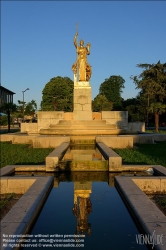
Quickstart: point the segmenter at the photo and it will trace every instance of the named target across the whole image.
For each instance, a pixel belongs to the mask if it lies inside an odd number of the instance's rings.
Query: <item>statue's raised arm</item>
[[[78,33],[77,31],[74,37],[74,44],[77,49],[78,44],[77,46],[77,41]]]

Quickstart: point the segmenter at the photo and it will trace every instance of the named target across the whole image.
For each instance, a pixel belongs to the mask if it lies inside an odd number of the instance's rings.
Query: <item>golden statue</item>
[[[92,211],[92,204],[90,199],[90,195],[92,191],[92,183],[90,182],[84,182],[86,183],[78,182],[74,182],[74,205],[73,210],[72,208],[73,213],[77,218],[76,234],[83,234],[87,233],[89,236],[91,233],[91,225],[88,221],[88,216]]]
[[[80,40],[80,46],[77,45],[77,41],[78,33],[77,31],[74,37],[74,44],[76,48],[77,58],[76,62],[72,65],[72,69],[76,77],[78,73],[78,80],[81,81],[89,81],[89,80],[91,76],[91,67],[87,61],[87,55],[91,54],[90,53],[90,44],[89,42],[85,48],[84,45],[84,41],[82,40]]]
[[[82,234],[87,232],[88,235],[92,234],[91,233],[91,225],[92,224],[88,223],[88,216],[92,211],[92,204],[90,200],[90,198],[86,198],[78,196],[77,199],[77,203],[74,204],[73,210],[73,214],[77,217],[77,221],[76,234]]]

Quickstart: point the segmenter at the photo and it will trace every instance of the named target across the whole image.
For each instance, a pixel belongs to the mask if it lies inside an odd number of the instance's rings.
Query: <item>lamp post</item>
[[[26,90],[22,91],[23,95],[23,123],[24,121],[24,92],[30,89],[28,87]]]

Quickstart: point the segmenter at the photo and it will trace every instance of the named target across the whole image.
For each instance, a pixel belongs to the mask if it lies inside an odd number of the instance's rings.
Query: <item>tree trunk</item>
[[[155,112],[155,130],[158,134],[159,122],[159,113],[157,112]]]
[[[8,133],[10,133],[10,110],[7,110],[8,122]]]

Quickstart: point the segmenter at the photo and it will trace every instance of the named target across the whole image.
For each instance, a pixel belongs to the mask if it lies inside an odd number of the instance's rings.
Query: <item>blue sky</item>
[[[85,43],[91,42],[91,53],[88,57],[88,61],[92,67],[92,76],[90,81],[92,88],[92,99],[99,93],[99,86],[104,80],[112,75],[121,75],[125,80],[125,88],[121,96],[125,99],[135,97],[138,92],[135,88],[134,84],[130,78],[131,75],[138,75],[142,71],[135,66],[140,63],[157,63],[160,59],[161,63],[166,62],[166,2],[160,1],[81,1],[1,1],[1,85],[15,92],[14,99],[15,104],[18,100],[22,100],[22,91],[27,88],[31,89],[25,93],[25,102],[36,100],[39,108],[42,97],[42,91],[46,83],[52,78],[58,76],[69,76],[73,81],[73,73],[71,68],[76,59],[76,52],[72,41],[76,31],[76,22],[78,22],[78,40],[83,39]]]

